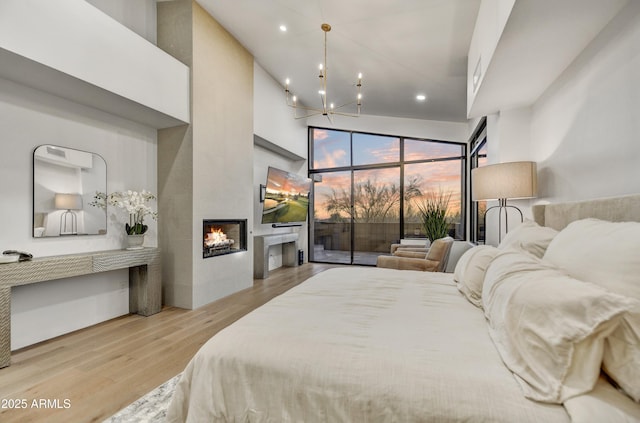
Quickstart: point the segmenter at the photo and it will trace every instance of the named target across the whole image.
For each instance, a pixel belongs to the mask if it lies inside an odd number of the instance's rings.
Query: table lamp
[[[499,242],[501,241],[502,231],[502,216],[504,212],[505,228],[505,233],[508,233],[508,208],[518,210],[522,223],[523,219],[522,211],[515,206],[506,204],[508,199],[517,199],[534,198],[537,194],[537,170],[535,162],[525,161],[510,162],[484,166],[472,169],[472,201],[489,200],[498,200],[498,205],[490,207],[485,211],[484,216],[486,226],[486,216],[489,211],[497,208],[499,212]]]
[[[56,192],[54,201],[56,210],[67,210],[61,214],[60,221],[60,235],[77,235],[77,214],[72,210],[81,210],[83,207],[81,194],[57,193]]]

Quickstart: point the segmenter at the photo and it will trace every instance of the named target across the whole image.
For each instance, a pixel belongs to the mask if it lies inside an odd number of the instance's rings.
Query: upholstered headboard
[[[557,230],[561,230],[573,221],[586,218],[596,218],[604,220],[616,222],[631,221],[640,221],[640,194],[633,194],[624,196],[591,200],[563,203],[540,205],[534,205],[532,208],[533,217],[536,222],[541,225],[551,227]]]

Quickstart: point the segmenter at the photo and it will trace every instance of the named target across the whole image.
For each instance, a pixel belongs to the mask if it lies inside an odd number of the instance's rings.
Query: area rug
[[[159,386],[131,404],[104,421],[103,423],[155,423],[165,420],[167,409],[172,397],[176,385],[180,378],[181,374],[178,375]]]

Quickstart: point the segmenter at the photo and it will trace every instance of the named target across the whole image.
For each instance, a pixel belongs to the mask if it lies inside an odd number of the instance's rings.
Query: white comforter
[[[325,271],[266,304],[217,334],[204,345],[187,367],[178,385],[168,412],[168,421],[206,422],[462,422],[569,422],[568,415],[562,406],[537,403],[524,398],[516,381],[503,364],[488,334],[486,321],[481,310],[468,303],[457,290],[450,274],[404,271],[376,268],[342,268]]]

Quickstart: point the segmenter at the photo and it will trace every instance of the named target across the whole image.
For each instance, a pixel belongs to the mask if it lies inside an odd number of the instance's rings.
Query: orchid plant
[[[112,205],[129,213],[129,222],[124,224],[127,235],[139,235],[143,234],[147,231],[148,226],[144,224],[144,218],[149,215],[156,221],[158,213],[146,204],[149,202],[156,199],[155,195],[148,191],[144,190],[140,192],[129,190],[108,194],[97,192],[93,200],[90,205],[104,208],[108,205]]]

